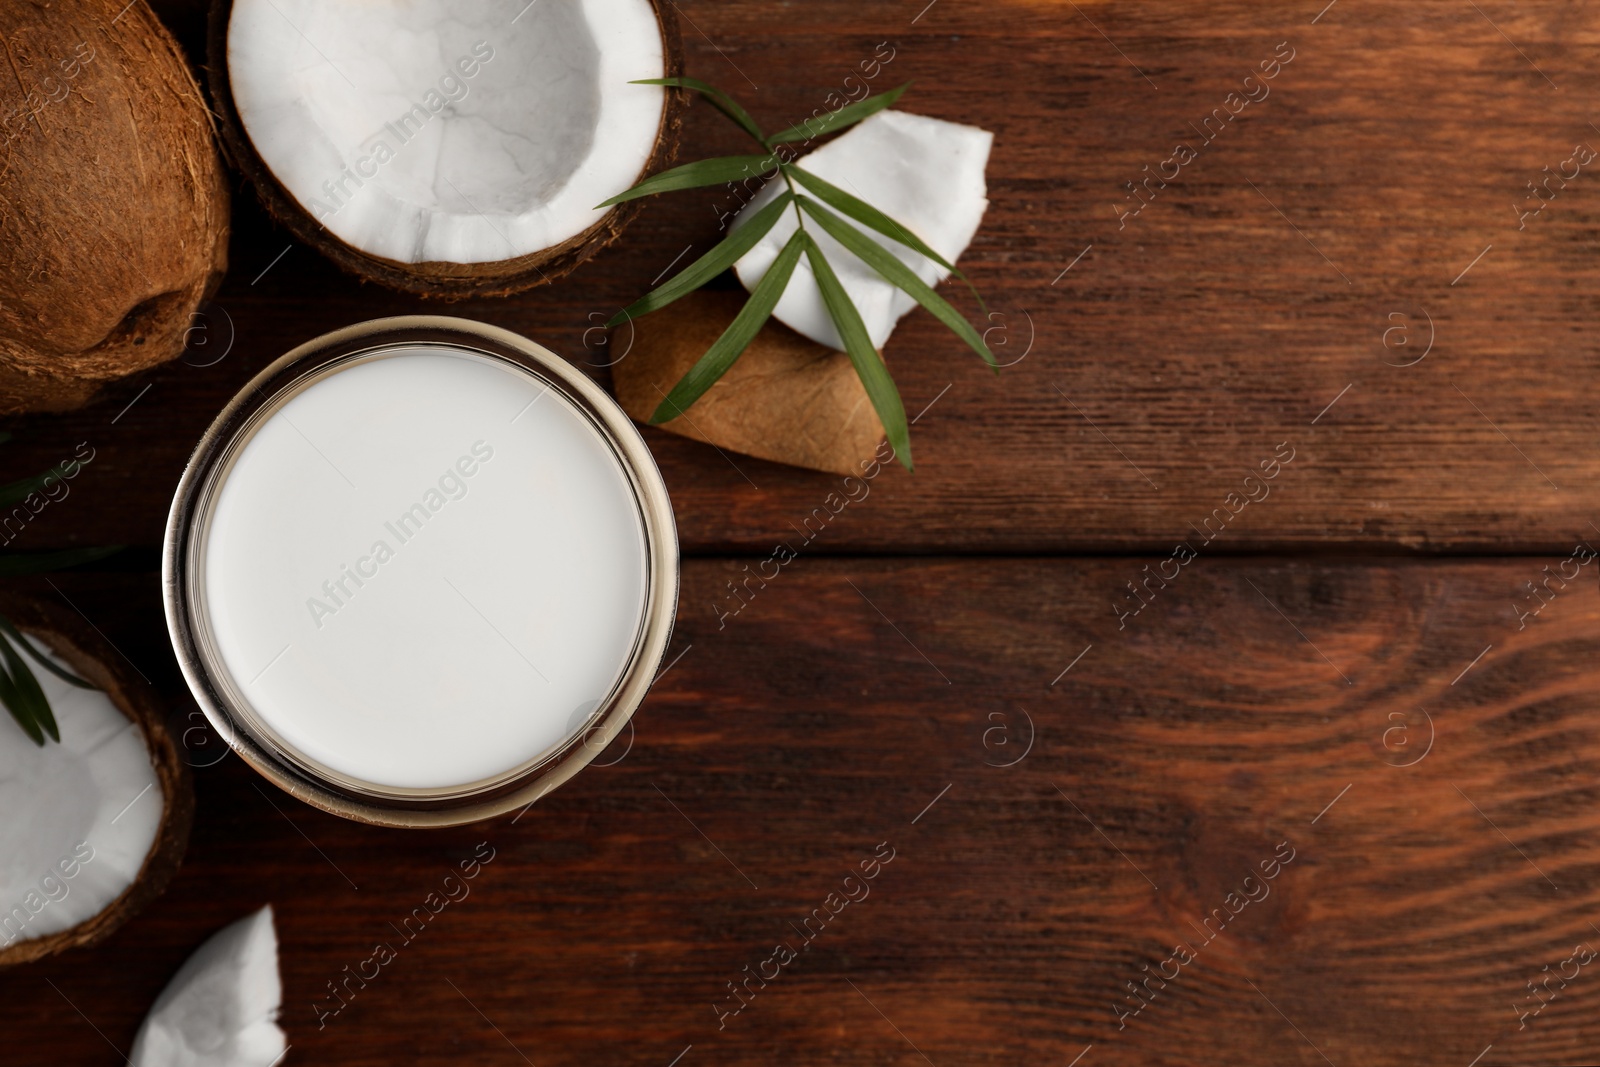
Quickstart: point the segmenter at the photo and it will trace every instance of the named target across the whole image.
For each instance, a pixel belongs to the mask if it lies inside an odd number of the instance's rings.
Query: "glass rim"
[[[445,316],[402,316],[359,323],[313,338],[273,361],[239,391],[205,431],[190,458],[174,496],[163,543],[162,589],[169,634],[187,685],[212,727],[245,762],[286,792],[322,810],[360,822],[397,827],[449,826],[478,821],[531,804],[572,777],[602,752],[626,726],[647,693],[669,644],[677,605],[679,569],[676,527],[664,481],[638,430],[616,402],[578,370],[546,348],[514,332],[475,321]],[[347,776],[293,749],[253,709],[217,649],[205,599],[204,547],[216,501],[235,460],[256,431],[292,398],[343,369],[385,357],[391,350],[421,345],[455,349],[523,372],[567,402],[610,449],[632,493],[644,537],[645,590],[631,652],[605,698],[580,728],[515,767],[479,781],[433,790],[384,786]]]

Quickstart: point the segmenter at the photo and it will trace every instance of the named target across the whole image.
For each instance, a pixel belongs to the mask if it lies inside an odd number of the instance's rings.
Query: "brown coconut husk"
[[[208,81],[226,155],[251,183],[267,212],[300,239],[355,276],[422,297],[454,300],[483,296],[503,296],[526,290],[566,275],[614,241],[643,208],[643,199],[626,202],[613,208],[587,230],[552,247],[514,259],[468,264],[439,261],[404,263],[364,252],[332,234],[284,188],[251,143],[233,101],[227,62],[227,32],[232,0],[215,0],[209,14],[207,40]],[[635,182],[670,165],[676,157],[688,92],[670,88],[666,90],[662,117],[652,154]],[[666,60],[664,78],[683,75],[682,45],[674,5],[668,0],[651,0],[661,32]]]
[[[845,475],[854,474],[877,452],[885,431],[847,355],[811,341],[775,320],[769,320],[731,368],[686,413],[661,425],[662,429],[726,449],[785,464]],[[628,352],[612,369],[616,397],[631,417],[645,423],[678,381],[694,365],[733,320],[748,297],[743,292],[700,290],[614,331],[612,344]],[[628,349],[630,327],[634,333]]]
[[[103,690],[117,708],[140,728],[163,794],[163,812],[156,836],[135,880],[97,915],[65,931],[16,942],[0,952],[0,968],[32,961],[70,949],[102,942],[162,892],[180,865],[187,846],[194,815],[194,797],[189,770],[165,724],[165,714],[150,686],[137,676],[110,644],[80,614],[41,600],[11,592],[0,592],[0,612],[27,636],[48,647],[78,675]]]
[[[215,290],[227,266],[228,194],[203,97],[175,41],[143,2],[124,8],[125,0],[8,0],[0,6],[0,40],[4,49],[0,118],[0,413],[67,410],[88,403],[101,385],[170,360],[181,354],[194,311]]]

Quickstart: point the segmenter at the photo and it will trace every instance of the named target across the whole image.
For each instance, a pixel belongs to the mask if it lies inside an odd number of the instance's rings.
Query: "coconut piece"
[[[179,356],[197,307],[216,288],[227,265],[228,199],[206,106],[177,45],[144,3],[125,8],[125,0],[14,0],[0,5],[0,38],[6,42],[5,91],[0,93],[0,413],[65,410],[85,404],[103,384]]]
[[[952,264],[974,237],[987,207],[985,169],[994,135],[979,128],[892,110],[877,113],[798,162],[806,170],[875,207],[903,225]],[[863,318],[874,347],[882,348],[899,319],[918,305],[914,298],[892,285],[812,223],[808,226]],[[806,337],[833,349],[844,348],[807,261],[802,258],[774,312],[775,317]],[[734,266],[741,283],[754,290],[798,225],[791,211]],[[931,286],[944,280],[950,272],[911,249],[858,225],[865,232],[897,256]],[[739,214],[734,226],[772,201],[786,186],[780,179],[769,182]]]
[[[277,1024],[282,992],[272,908],[268,905],[213,934],[185,962],[161,993],[137,1034],[130,1059],[131,1067],[269,1067],[286,1053],[286,1036]]]
[[[863,462],[872,458],[885,432],[848,356],[805,339],[781,324],[769,321],[730,369],[684,414],[661,425],[664,429],[692,439],[777,462],[841,474],[858,473]],[[633,345],[612,370],[617,398],[630,416],[643,423],[732,321],[745,301],[739,292],[700,290],[632,323]],[[626,344],[628,326],[618,330],[613,343]]]
[[[0,878],[0,966],[23,962],[105,938],[164,888],[182,857],[192,818],[193,799],[186,773],[152,697],[108,658],[116,654],[80,619],[36,603],[6,597],[0,608],[55,663],[103,688],[80,690],[36,665],[33,669],[57,719],[62,741],[38,747],[7,714],[0,721]]]
[[[676,24],[666,0],[574,0],[528,4],[519,12],[498,0],[416,0],[403,6],[340,0],[234,0],[213,6],[211,67],[214,93],[231,150],[273,214],[348,270],[401,289],[427,295],[458,296],[513,292],[564,274],[614,238],[639,207],[595,208],[671,160],[684,94],[630,81],[676,75],[682,66]]]

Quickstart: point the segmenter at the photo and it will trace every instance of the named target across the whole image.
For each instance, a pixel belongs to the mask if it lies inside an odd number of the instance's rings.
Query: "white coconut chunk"
[[[270,1067],[286,1052],[286,1036],[277,1023],[282,993],[272,909],[269,905],[215,933],[190,956],[162,992],[142,1024],[132,1050],[131,1067]]]
[[[994,134],[979,128],[897,111],[884,110],[798,161],[801,167],[892,217],[953,264],[977,232],[987,207],[985,170]],[[892,285],[808,220],[807,225],[862,316],[875,348],[882,348],[899,319],[917,306],[915,299]],[[827,347],[844,348],[805,257],[801,259],[773,315],[796,331]],[[753,291],[797,227],[792,210],[734,266],[741,282]],[[919,253],[852,222],[903,261],[925,282],[935,286],[950,273]],[[787,187],[782,179],[773,179],[741,212],[735,226],[776,198]]]
[[[234,0],[228,30],[227,59],[233,99],[243,127],[264,162],[293,198],[338,238],[369,254],[401,262],[490,263],[542,251],[581,233],[605,215],[594,206],[630,187],[639,179],[657,141],[665,90],[629,82],[664,76],[666,55],[651,0],[537,0],[525,7],[502,0],[404,0],[396,3],[355,0]]]
[[[51,705],[62,740],[37,746],[7,712],[0,715],[0,860],[0,947],[70,929],[100,913],[134,882],[155,843],[165,799],[140,728],[116,708],[104,692],[75,688],[31,661],[32,670]],[[33,645],[70,672],[72,668],[50,652],[41,638],[29,636]]]

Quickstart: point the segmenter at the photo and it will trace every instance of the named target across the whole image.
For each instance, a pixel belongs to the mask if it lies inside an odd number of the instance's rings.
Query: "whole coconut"
[[[208,110],[177,44],[143,2],[122,0],[5,0],[0,6],[0,186],[0,413],[67,410],[87,403],[102,384],[149,368],[179,355],[199,304],[214,291],[226,268],[228,197]]]

